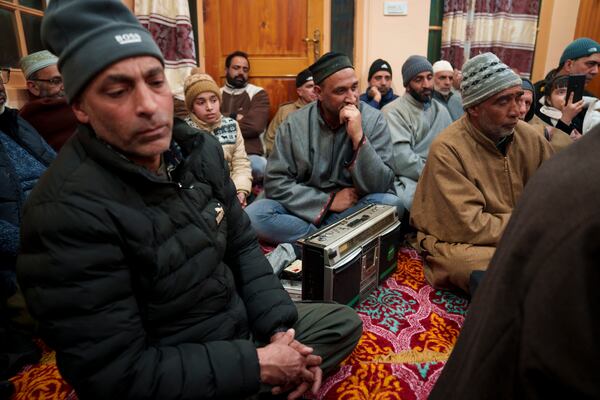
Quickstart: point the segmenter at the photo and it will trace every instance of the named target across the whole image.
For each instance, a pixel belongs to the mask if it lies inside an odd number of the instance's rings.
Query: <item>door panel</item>
[[[316,54],[321,54],[323,40],[321,33],[323,29],[323,0],[203,0],[206,71],[222,85],[224,81],[224,62],[227,55],[236,50],[242,50],[249,54],[250,64],[250,82],[265,89],[269,95],[271,106],[271,117],[276,111],[280,103],[296,99],[295,86],[295,76],[302,70],[314,62]],[[316,30],[319,41],[315,46],[314,40]]]
[[[269,77],[262,77],[260,78],[253,78],[252,83],[265,89],[269,95],[271,103],[271,118],[276,111],[278,106],[279,105],[274,105],[273,99],[283,99],[278,104],[296,99],[295,77],[293,78]]]
[[[220,21],[222,27],[234,27],[232,34],[222,35],[221,48],[224,55],[241,48],[248,53],[254,56],[283,56],[302,57],[305,52],[305,44],[302,40],[306,35],[307,8],[305,1],[295,1],[267,0],[259,1],[221,0],[220,5]]]

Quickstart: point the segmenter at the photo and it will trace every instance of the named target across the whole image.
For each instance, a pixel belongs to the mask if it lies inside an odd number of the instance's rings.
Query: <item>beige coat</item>
[[[275,141],[276,131],[280,124],[286,119],[288,115],[296,111],[301,108],[305,105],[299,98],[297,101],[284,103],[279,107],[276,113],[270,123],[268,127],[263,140],[265,145],[266,155],[269,156],[272,152]]]
[[[570,136],[561,130],[554,127],[546,123],[535,114],[529,122],[530,125],[545,137],[545,129],[548,129],[552,131],[552,136],[550,140],[550,143],[553,148],[555,152],[557,152],[564,149],[574,142],[573,141]]]
[[[418,230],[418,244],[426,261],[425,276],[435,288],[459,288],[468,292],[469,274],[474,270],[485,270],[526,183],[544,160],[550,157],[553,151],[548,142],[525,122],[519,121],[504,156],[490,139],[477,130],[470,122],[467,116],[463,116],[442,132],[432,143],[427,162],[418,184],[411,212],[411,222]]]
[[[208,125],[196,117],[192,114],[185,120],[189,125],[200,130],[211,133],[218,139],[222,146],[225,160],[227,161],[230,172],[230,176],[236,188],[237,192],[241,192],[247,195],[250,193],[252,186],[252,176],[250,163],[245,149],[244,140],[237,122],[231,118],[227,117],[221,117],[218,122],[212,125]]]

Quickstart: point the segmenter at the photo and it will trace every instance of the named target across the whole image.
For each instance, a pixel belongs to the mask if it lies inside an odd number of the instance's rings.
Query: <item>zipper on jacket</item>
[[[210,227],[202,215],[202,213],[190,200],[184,193],[180,193],[180,197],[183,201],[188,209],[197,215],[196,221],[201,225],[205,232],[209,242],[212,246],[216,246],[216,241],[210,233],[214,231],[214,229]],[[179,182],[173,182],[181,191],[190,190],[195,190],[194,184],[186,187]],[[220,205],[220,201],[216,203]],[[206,202],[208,203],[210,200]]]
[[[331,179],[333,166],[335,142],[336,137],[335,135],[337,134],[333,133],[333,140],[330,142],[331,144],[330,150],[331,148],[330,154],[329,165],[329,169],[328,173],[329,179]]]
[[[193,184],[187,187],[183,185],[179,182],[175,182],[174,180],[173,185],[174,183],[177,187],[177,188],[185,190],[191,190],[195,188]]]
[[[504,170],[506,175],[508,179],[509,186],[512,203],[513,209],[516,205],[516,201],[515,199],[513,185],[508,163],[508,157],[504,155]]]

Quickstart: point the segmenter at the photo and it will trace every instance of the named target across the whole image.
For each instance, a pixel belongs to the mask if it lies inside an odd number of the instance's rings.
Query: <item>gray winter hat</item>
[[[409,82],[417,75],[422,72],[427,71],[433,73],[433,69],[432,64],[428,61],[426,57],[418,55],[411,55],[405,62],[402,67],[402,71],[403,83],[404,87],[408,86]]]
[[[68,101],[72,101],[96,75],[112,64],[127,58],[146,55],[155,57],[164,64],[163,56],[148,30],[142,27],[136,18],[120,0],[52,0],[49,4],[42,22],[41,34],[43,43],[48,49],[59,56],[58,66],[62,76]]]
[[[492,53],[487,52],[473,57],[464,64],[462,69],[463,79],[461,83],[461,91],[463,102],[463,107],[465,110],[484,101],[490,97],[508,88],[522,85],[521,78],[508,66],[500,61],[498,57]]]

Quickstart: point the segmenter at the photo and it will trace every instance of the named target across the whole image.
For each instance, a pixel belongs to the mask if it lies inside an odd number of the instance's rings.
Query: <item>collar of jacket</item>
[[[436,90],[433,90],[433,94],[432,97],[443,102],[448,103],[450,99],[455,93],[451,90],[450,91],[448,95],[445,95],[440,92]]]
[[[379,104],[387,102],[389,102],[394,99],[393,97],[394,95],[393,88],[390,88],[386,94],[382,96],[379,102]],[[364,96],[370,101],[374,99],[370,96],[368,90],[363,94],[361,96],[365,95]]]
[[[540,108],[540,112],[545,115],[552,119],[557,120],[561,119],[562,117],[562,112],[559,110],[551,106],[546,105],[542,105]]]
[[[296,109],[299,109],[310,103],[305,103],[302,101],[303,100],[299,98],[293,103]]]
[[[486,149],[491,152],[500,153],[504,156],[510,148],[514,138],[514,130],[516,129],[515,127],[509,136],[503,142],[507,142],[506,147],[506,153],[502,154],[502,152],[493,141],[474,126],[470,120],[467,114],[466,114],[461,117],[462,123],[464,127],[467,132],[474,140],[482,145]]]
[[[390,102],[389,101],[393,100],[394,92],[393,93],[393,88],[390,87],[390,88],[386,94],[381,98],[381,102],[386,101]]]
[[[239,88],[234,87],[228,83],[226,81],[225,86],[222,87],[222,91],[231,95],[238,95],[244,93],[247,89],[250,84],[247,81],[246,83],[243,87]]]
[[[211,124],[209,124],[198,118],[194,113],[190,113],[190,118],[195,125],[202,131],[207,131],[205,132],[211,133],[215,128],[219,127],[222,121],[223,117],[222,115],[219,117],[217,121]]]
[[[427,110],[432,105],[432,101],[427,102],[425,103],[421,102],[416,99],[415,99],[413,95],[407,91],[404,95],[407,99],[408,103],[417,108],[420,110]]]
[[[118,171],[122,173],[140,176],[150,181],[161,183],[170,182],[164,176],[160,176],[139,165],[134,163],[114,147],[101,139],[97,137],[90,125],[86,124],[84,125],[79,125],[76,134],[90,156],[104,166]],[[169,173],[177,168],[183,160],[183,156],[179,145],[172,139],[169,149],[162,154],[162,160],[165,164],[166,170]],[[176,129],[174,124],[173,130]]]

